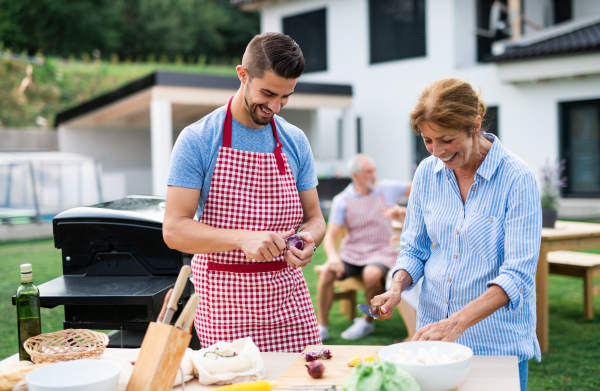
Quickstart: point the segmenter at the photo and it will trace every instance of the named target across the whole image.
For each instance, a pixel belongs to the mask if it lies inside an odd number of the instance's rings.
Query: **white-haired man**
[[[323,244],[328,257],[324,270],[319,277],[317,292],[318,308],[317,317],[322,340],[328,338],[328,323],[329,313],[333,300],[333,287],[336,280],[361,274],[365,287],[366,302],[384,291],[385,278],[390,268],[394,266],[398,252],[393,250],[390,244],[392,230],[390,218],[398,217],[403,220],[405,209],[397,207],[397,200],[410,194],[411,182],[387,180],[377,181],[376,163],[369,156],[358,154],[350,160],[348,166],[353,182],[333,199],[329,217],[327,230]],[[374,329],[373,319],[367,316],[354,319],[354,324],[341,334],[344,339],[358,339],[370,334]],[[347,232],[338,250],[336,247],[336,241],[345,226]]]

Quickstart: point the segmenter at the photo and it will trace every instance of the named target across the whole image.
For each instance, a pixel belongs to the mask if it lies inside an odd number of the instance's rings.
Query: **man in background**
[[[387,180],[377,181],[377,173],[375,163],[369,156],[358,154],[350,160],[348,166],[353,182],[332,200],[327,230],[324,240],[324,248],[328,258],[325,264],[325,270],[320,273],[317,291],[319,331],[323,340],[328,339],[328,324],[329,312],[333,301],[335,281],[357,275],[362,277],[365,287],[366,304],[375,296],[383,292],[387,273],[395,264],[398,252],[393,249],[390,243],[390,238],[393,234],[391,219],[402,222],[406,209],[397,205],[398,200],[410,194],[411,182]],[[355,323],[341,334],[342,338],[351,340],[361,338],[371,333],[375,327],[372,317],[365,316],[353,319]],[[336,240],[343,232],[345,228],[347,232],[338,250],[336,246]]]

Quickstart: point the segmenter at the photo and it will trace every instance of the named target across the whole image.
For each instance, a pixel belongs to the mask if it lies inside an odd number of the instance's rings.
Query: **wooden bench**
[[[340,312],[346,316],[349,321],[353,321],[357,313],[356,290],[364,290],[364,284],[361,276],[356,276],[346,278],[342,280],[336,280],[334,283],[334,301],[338,300],[340,305]],[[396,308],[402,318],[406,328],[408,335],[406,340],[411,340],[416,332],[416,310],[403,300]],[[324,269],[324,265],[319,265],[314,267],[318,277]]]
[[[352,322],[356,315],[356,310],[357,306],[356,295],[356,291],[365,289],[363,281],[359,275],[340,280],[336,280],[334,283],[334,301],[339,301],[340,305],[340,312],[346,315],[347,319]],[[325,268],[324,264],[313,267],[318,277]]]
[[[600,284],[594,285],[593,279],[600,276],[600,254],[595,254],[567,251],[553,251],[548,253],[547,257],[549,266],[549,273],[583,278],[584,317],[590,319],[594,319],[593,297],[600,294]]]

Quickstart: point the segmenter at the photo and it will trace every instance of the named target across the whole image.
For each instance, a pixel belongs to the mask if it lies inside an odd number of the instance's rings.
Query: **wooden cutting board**
[[[348,367],[347,362],[358,355],[362,358],[373,355],[377,357],[379,352],[384,346],[331,345],[317,346],[312,345],[306,348],[304,352],[326,348],[330,349],[333,357],[327,360],[321,360],[324,364],[326,369],[322,378],[318,379],[314,379],[308,375],[306,367],[307,363],[304,356],[301,353],[278,381],[278,388],[283,387],[311,385],[325,388],[335,385],[339,391],[343,383],[352,373],[353,367]],[[449,391],[459,391],[460,386],[451,390]]]
[[[280,387],[288,386],[309,385],[319,386],[324,388],[336,385],[339,390],[345,379],[351,375],[353,368],[348,366],[347,363],[350,359],[359,355],[363,358],[370,355],[377,356],[379,351],[384,346],[366,346],[334,345],[315,346],[311,345],[306,348],[304,352],[326,348],[330,349],[333,357],[327,360],[321,360],[325,366],[324,376],[319,379],[314,379],[308,375],[306,367],[307,363],[304,356],[301,353],[278,381]]]

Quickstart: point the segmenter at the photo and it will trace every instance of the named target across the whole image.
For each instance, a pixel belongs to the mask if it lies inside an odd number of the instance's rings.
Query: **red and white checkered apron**
[[[359,266],[375,263],[379,263],[390,268],[395,265],[398,253],[391,248],[389,241],[392,232],[391,221],[382,214],[387,207],[383,193],[370,196],[365,196],[354,199],[347,199],[346,218],[347,234],[340,245],[339,256],[344,262]]]
[[[195,289],[201,300],[195,318],[195,325],[202,347],[207,347],[219,341],[230,342],[238,338],[251,337],[261,352],[301,352],[310,344],[322,344],[309,292],[301,269],[288,266],[283,254],[268,262],[248,260],[241,248],[231,251],[195,255],[192,261]],[[286,157],[282,152],[274,120],[271,121],[276,144],[275,153],[260,153],[231,149],[232,122],[229,101],[223,131],[223,144],[220,148],[208,198],[200,221],[213,227],[224,229],[241,229],[282,232],[298,228],[303,220],[303,212],[293,176]]]

